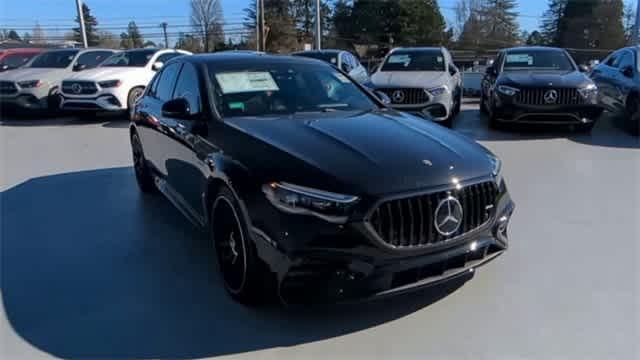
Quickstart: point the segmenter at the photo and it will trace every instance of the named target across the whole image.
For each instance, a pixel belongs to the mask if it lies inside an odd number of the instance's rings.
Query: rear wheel
[[[131,137],[132,155],[135,175],[137,183],[141,191],[145,193],[153,193],[157,191],[152,174],[144,156],[143,148],[137,133],[134,133]]]
[[[479,109],[480,107],[480,113],[484,114],[488,114],[487,107],[485,100],[484,94],[481,94],[480,100],[480,104]]]
[[[229,188],[223,185],[216,195],[211,208],[211,229],[210,234],[216,250],[219,268],[226,290],[233,299],[245,305],[256,305],[264,302],[272,296],[272,290],[266,285],[271,283],[264,278],[268,271],[262,271],[264,266],[257,257],[255,246],[252,239],[247,220],[238,201]]]
[[[640,135],[640,98],[636,95],[634,95],[628,99],[626,108],[626,112],[625,116],[628,118],[627,123],[629,124],[630,130],[634,135]]]

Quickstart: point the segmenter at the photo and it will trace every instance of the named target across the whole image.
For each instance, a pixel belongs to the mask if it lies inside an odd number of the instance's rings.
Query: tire
[[[57,87],[53,87],[49,92],[47,98],[47,109],[49,112],[53,112],[60,111],[60,108],[62,101],[61,95]]]
[[[133,114],[135,107],[136,101],[141,97],[144,92],[144,88],[142,87],[135,87],[130,90],[130,91],[127,98],[127,110],[129,117],[129,118],[132,122],[133,118]]]
[[[486,106],[484,94],[481,94],[480,100],[480,104],[479,109],[480,107],[480,113],[483,114],[488,114],[487,106]]]
[[[489,125],[489,128],[496,130],[498,130],[502,129],[502,124],[498,121],[494,111],[491,104],[485,104],[485,107]]]
[[[132,155],[133,158],[134,170],[137,183],[140,189],[144,193],[156,193],[157,191],[151,171],[147,163],[140,140],[137,133],[133,133],[131,137]]]
[[[460,114],[461,110],[462,100],[463,99],[462,90],[459,90],[454,108],[454,112],[456,115]]]
[[[625,115],[628,119],[629,127],[630,131],[633,135],[640,136],[640,98],[636,95],[631,97],[627,100],[626,111]]]
[[[578,125],[576,130],[581,133],[583,133],[588,134],[592,132],[594,125],[595,127],[595,122],[593,122],[591,123]]]
[[[274,294],[270,286],[271,282],[263,276],[268,273],[259,259],[248,226],[249,222],[239,202],[229,188],[222,186],[215,196],[211,207],[210,236],[216,250],[220,274],[226,291],[234,300],[242,304],[253,306],[261,304],[272,298]]]

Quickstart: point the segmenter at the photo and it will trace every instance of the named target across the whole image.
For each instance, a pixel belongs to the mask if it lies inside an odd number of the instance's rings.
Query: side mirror
[[[449,65],[448,69],[451,76],[453,76],[458,73],[458,70],[454,67],[455,66]]]
[[[391,104],[391,100],[389,96],[385,93],[381,91],[373,91],[374,95],[384,104],[387,105]]]
[[[577,67],[579,67],[579,71],[584,73],[589,72],[589,67],[583,64],[582,64]]]
[[[76,63],[73,67],[73,69],[71,69],[75,72],[78,72],[86,69],[87,67],[87,65],[86,64],[82,64]]]
[[[163,67],[164,63],[159,61],[157,61],[153,63],[152,68],[153,71],[157,71]]]
[[[190,106],[187,100],[183,98],[176,98],[168,101],[164,103],[161,110],[163,117],[181,119],[188,119],[192,117],[190,110]]]
[[[621,69],[622,74],[626,77],[631,78],[634,76],[634,71],[632,67],[631,66],[627,66]]]

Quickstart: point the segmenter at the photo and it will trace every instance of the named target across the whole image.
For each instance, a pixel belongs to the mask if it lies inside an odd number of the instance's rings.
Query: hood
[[[64,80],[102,81],[109,80],[120,80],[124,81],[128,79],[139,78],[143,75],[147,75],[149,72],[148,76],[144,76],[146,80],[145,86],[153,75],[153,72],[141,67],[97,67],[97,68],[76,72]]]
[[[574,87],[582,87],[593,82],[584,74],[578,71],[505,71],[500,76],[498,83],[504,85],[510,85],[528,87],[550,87],[548,86],[573,88]]]
[[[404,87],[427,88],[437,87],[446,83],[446,72],[438,71],[384,71],[378,71],[371,76],[371,80],[375,87]]]
[[[0,80],[13,81],[12,82],[34,80],[39,80],[51,83],[58,83],[67,73],[66,69],[38,68],[20,68],[0,74]]]
[[[268,181],[284,181],[331,191],[357,195],[377,195],[422,189],[451,184],[453,177],[462,181],[492,174],[493,168],[486,149],[469,139],[443,127],[413,116],[393,111],[377,112],[342,112],[273,118],[232,118],[224,121],[250,139],[234,139],[232,143],[241,144],[242,148],[232,149],[232,157],[241,161],[250,169],[259,169]],[[264,154],[257,159],[255,153]]]

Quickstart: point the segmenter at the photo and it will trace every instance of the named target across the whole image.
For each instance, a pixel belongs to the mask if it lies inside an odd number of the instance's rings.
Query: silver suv
[[[59,91],[61,80],[73,73],[98,66],[116,51],[109,49],[64,49],[45,52],[32,59],[25,67],[0,74],[0,106],[16,106],[23,109],[38,110],[58,110],[60,102]]]
[[[398,48],[391,50],[371,77],[374,88],[386,94],[391,100],[390,106],[398,110],[407,112],[427,118],[451,128],[453,120],[460,110],[462,99],[462,84],[461,75],[457,67],[453,63],[451,55],[447,49],[440,47],[425,47],[423,48]]]

